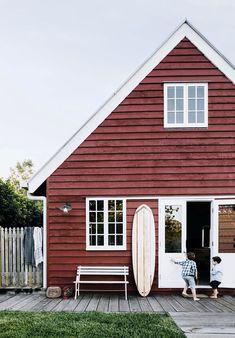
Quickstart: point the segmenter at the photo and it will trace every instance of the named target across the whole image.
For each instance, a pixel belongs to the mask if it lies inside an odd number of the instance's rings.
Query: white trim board
[[[28,182],[28,189],[30,193],[33,193],[77,148],[105,119],[134,89],[175,47],[182,39],[187,38],[218,68],[235,84],[235,67],[210,44],[208,40],[204,37],[187,21],[184,21],[177,29],[152,55],[120,88],[117,92],[115,92],[85,124],[59,149],[55,154]]]

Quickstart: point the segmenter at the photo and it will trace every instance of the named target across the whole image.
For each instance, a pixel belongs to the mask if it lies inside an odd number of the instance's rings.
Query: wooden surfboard
[[[148,206],[143,204],[137,208],[134,215],[132,233],[132,260],[134,277],[137,288],[141,296],[147,296],[151,289],[154,277],[155,267],[155,254],[156,256],[155,243],[156,240],[155,235],[155,228],[154,219],[152,211]]]

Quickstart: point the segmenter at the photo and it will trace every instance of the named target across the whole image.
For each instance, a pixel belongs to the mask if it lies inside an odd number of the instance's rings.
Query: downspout
[[[43,202],[43,289],[46,289],[47,287],[47,208],[46,197],[44,196],[36,196],[32,195],[28,190],[27,192],[27,196],[30,200],[41,201]]]

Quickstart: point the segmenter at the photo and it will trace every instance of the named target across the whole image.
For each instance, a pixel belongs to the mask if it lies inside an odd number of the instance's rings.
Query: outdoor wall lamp
[[[58,208],[66,214],[70,212],[69,211],[73,210],[72,209],[71,204],[67,202],[66,202],[60,207]]]

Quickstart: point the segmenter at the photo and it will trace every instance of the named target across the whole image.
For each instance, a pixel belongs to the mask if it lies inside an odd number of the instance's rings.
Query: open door
[[[214,257],[216,255],[220,256],[222,260],[221,264],[223,271],[223,279],[220,287],[235,288],[235,225],[235,200],[215,200],[214,203],[214,225],[213,238],[214,244],[213,253]]]
[[[187,231],[186,246],[187,252],[191,251],[195,253],[198,272],[199,280],[199,286],[209,286],[210,278],[211,251],[212,244],[211,237],[211,201],[197,201],[187,201],[187,226],[186,233]]]
[[[175,264],[170,260],[173,258],[180,260],[181,259],[185,259],[186,247],[186,200],[159,200],[159,287],[164,288],[175,288],[182,287],[181,266]]]

